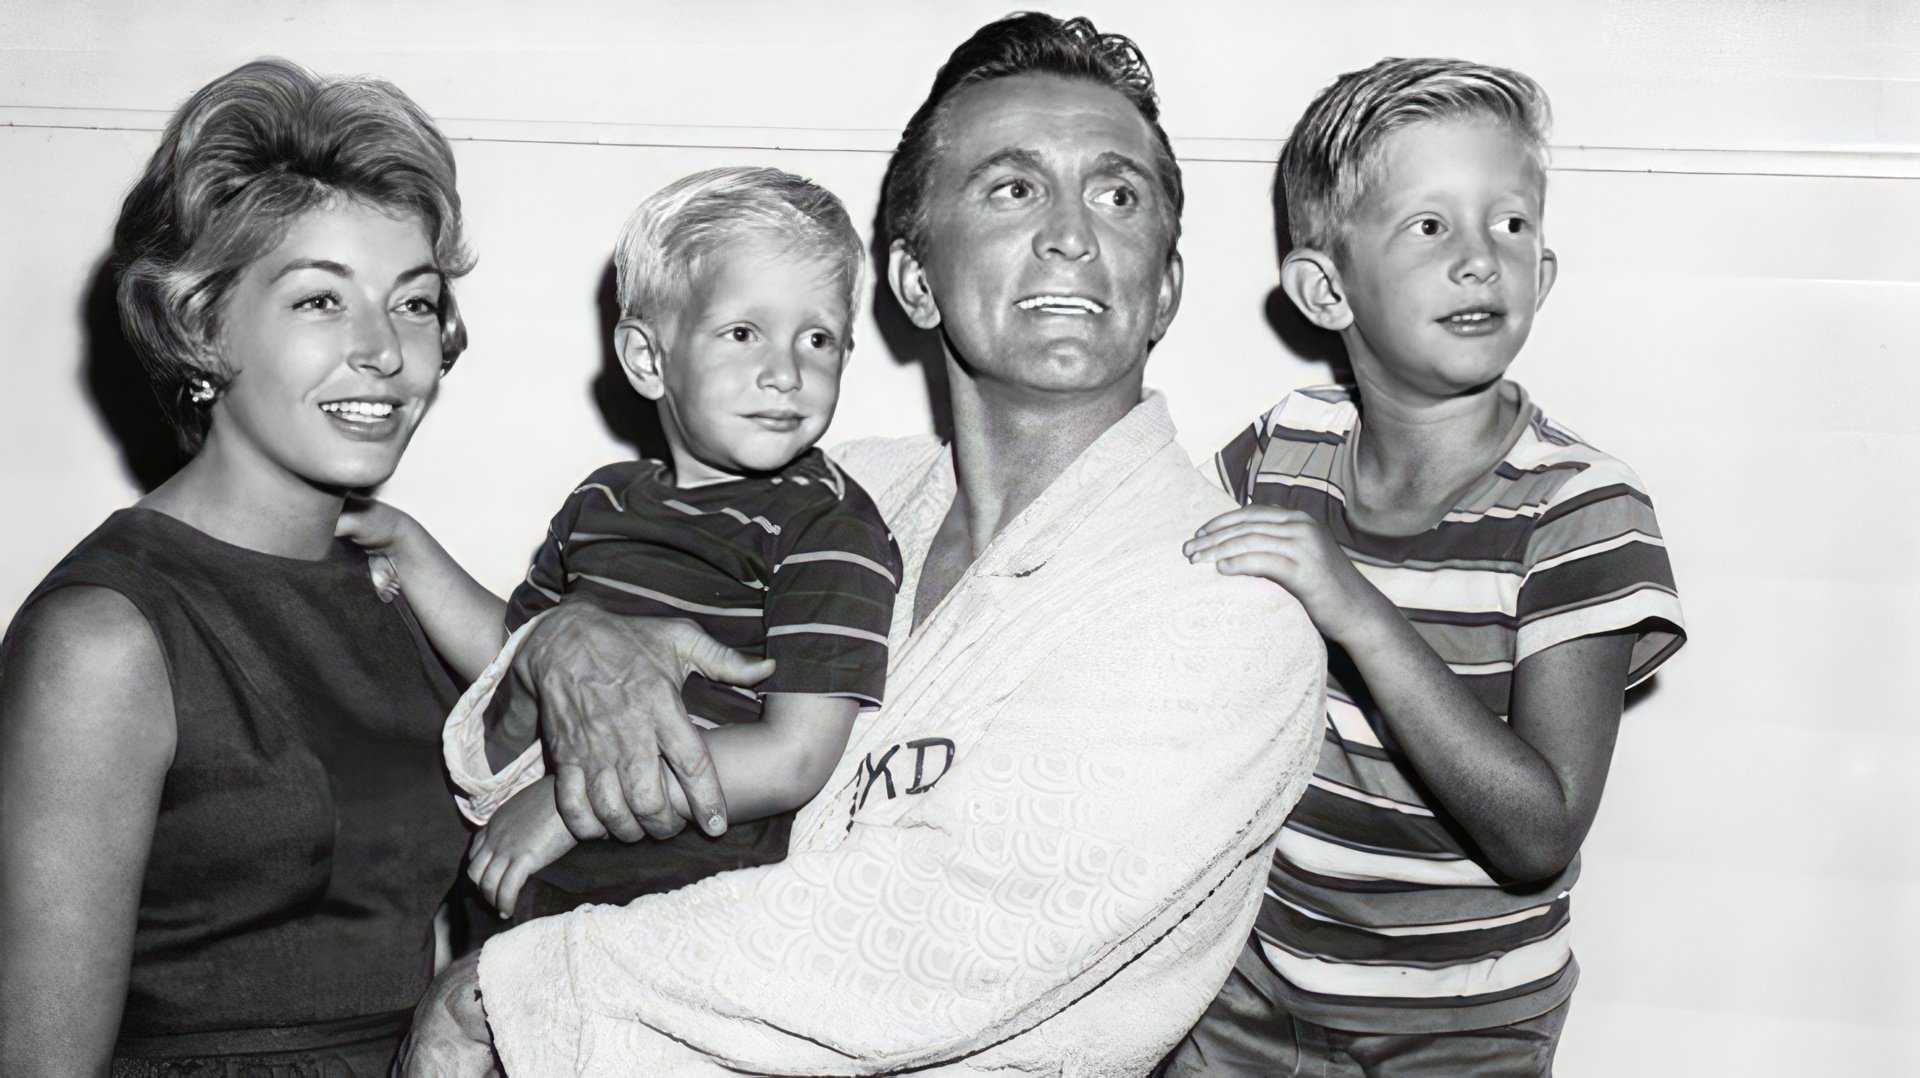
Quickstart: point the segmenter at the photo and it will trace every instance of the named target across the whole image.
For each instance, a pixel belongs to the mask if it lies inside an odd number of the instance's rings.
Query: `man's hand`
[[[572,835],[584,841],[611,834],[625,841],[671,837],[685,826],[666,790],[662,757],[680,783],[693,817],[710,836],[726,831],[726,803],[702,736],[686,716],[680,691],[690,671],[743,688],[761,682],[773,672],[772,660],[753,660],[719,644],[688,620],[616,616],[585,602],[564,602],[536,623],[513,661],[513,674],[538,702],[541,730],[555,778],[558,809]]]
[[[1346,644],[1385,598],[1358,571],[1321,524],[1305,512],[1257,504],[1236,509],[1208,521],[1182,549],[1193,563],[1213,562],[1221,574],[1257,576],[1277,583],[1298,599],[1322,635]]]
[[[396,1057],[392,1073],[400,1078],[463,1078],[501,1075],[479,996],[478,952],[455,962],[435,978],[415,1010],[412,1026]]]

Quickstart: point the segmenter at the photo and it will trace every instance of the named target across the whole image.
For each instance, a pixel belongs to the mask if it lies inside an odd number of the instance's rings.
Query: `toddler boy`
[[[1283,829],[1257,928],[1223,992],[1166,1066],[1170,1074],[1547,1074],[1578,971],[1569,946],[1569,893],[1609,765],[1626,687],[1648,677],[1685,639],[1670,567],[1649,499],[1632,470],[1552,421],[1506,375],[1558,266],[1542,239],[1548,99],[1527,76],[1458,60],[1392,59],[1341,77],[1306,109],[1280,159],[1294,248],[1282,265],[1283,290],[1310,321],[1343,337],[1356,385],[1295,391],[1217,455],[1222,480],[1245,506],[1206,523],[1184,549],[1228,574],[1265,576],[1298,597],[1329,643],[1328,722],[1312,784]]]
[[[560,602],[588,601],[617,614],[688,618],[728,648],[774,660],[773,675],[749,691],[691,675],[682,693],[688,713],[703,729],[729,809],[730,827],[717,839],[690,829],[665,842],[575,841],[557,812],[549,775],[495,806],[461,798],[462,809],[483,828],[474,841],[468,873],[494,907],[518,920],[674,888],[720,871],[782,860],[793,811],[817,793],[840,758],[857,711],[880,706],[901,556],[867,494],[814,447],[832,417],[851,340],[853,303],[866,250],[835,196],[796,176],[767,168],[722,168],[687,176],[644,200],[627,223],[614,256],[622,316],[614,331],[619,359],[634,389],[657,403],[670,459],[619,462],[594,471],[568,496],[502,618],[496,597],[489,643],[496,650],[533,617]],[[474,584],[431,542],[386,547],[429,634],[452,619],[431,608],[447,573]],[[510,648],[481,675],[449,720],[450,737],[476,728],[461,717],[483,707],[491,718],[532,705],[508,678]],[[518,761],[522,770],[538,762],[537,744]],[[679,808],[687,810],[677,782],[667,782]]]

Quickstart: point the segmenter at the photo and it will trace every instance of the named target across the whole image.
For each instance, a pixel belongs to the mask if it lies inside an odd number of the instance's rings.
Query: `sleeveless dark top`
[[[371,583],[365,552],[342,540],[320,561],[289,559],[229,545],[160,512],[133,508],[115,513],[53,570],[28,601],[61,587],[85,585],[109,588],[130,600],[150,624],[167,663],[178,744],[165,780],[139,906],[129,988],[116,1056],[176,1061],[159,1069],[118,1061],[115,1073],[174,1073],[183,1058],[360,1046],[315,1057],[314,1073],[360,1074],[363,1060],[381,1074],[406,1017],[432,978],[435,911],[453,884],[467,836],[445,779],[440,748],[441,723],[459,694],[401,602],[383,603]],[[180,1073],[223,1073],[231,1069],[211,1062]]]

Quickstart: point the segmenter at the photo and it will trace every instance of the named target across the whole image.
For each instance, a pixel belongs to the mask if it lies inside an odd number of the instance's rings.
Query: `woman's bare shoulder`
[[[60,744],[64,751],[81,751],[98,762],[108,759],[131,766],[164,766],[172,755],[175,733],[170,681],[162,649],[147,619],[130,599],[108,587],[77,585],[57,588],[36,598],[15,617],[0,655],[0,727],[15,746]]]

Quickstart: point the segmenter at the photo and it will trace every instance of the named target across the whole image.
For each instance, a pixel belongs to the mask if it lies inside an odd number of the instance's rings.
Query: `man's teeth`
[[[1096,315],[1104,312],[1105,306],[1088,298],[1069,296],[1056,296],[1044,295],[1031,297],[1019,301],[1018,308],[1024,310],[1044,309],[1054,311],[1073,311]]]
[[[373,421],[386,418],[393,413],[395,407],[392,403],[360,401],[338,401],[325,403],[320,406],[323,411],[354,421]]]

